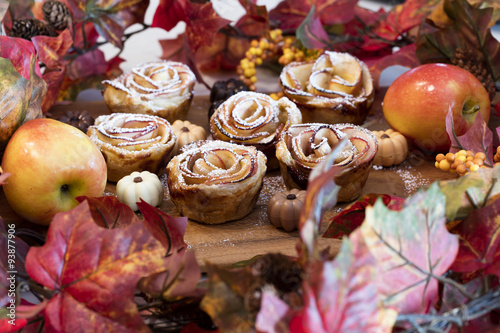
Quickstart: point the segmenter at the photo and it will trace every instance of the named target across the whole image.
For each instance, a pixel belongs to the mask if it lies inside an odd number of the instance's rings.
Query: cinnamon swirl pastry
[[[126,113],[135,113],[155,115],[166,119],[171,123],[177,119],[185,119],[193,97],[193,89],[196,79],[194,74],[187,65],[177,62],[167,61],[145,63],[137,66],[132,69],[130,73],[126,73],[113,80],[104,80],[105,90],[103,96],[105,101],[111,112]]]
[[[115,113],[110,115],[101,115],[95,121],[94,125],[88,128],[87,134],[90,138],[100,149],[106,161],[109,181],[115,182],[134,171],[147,171],[155,173],[162,171],[169,159],[176,140],[175,136],[172,132],[170,123],[164,119],[156,116],[124,113]]]
[[[275,156],[275,144],[278,140],[281,133],[285,131],[293,124],[301,123],[302,119],[300,111],[295,104],[285,97],[282,98],[277,101],[264,94],[253,92],[243,91],[232,96],[216,109],[210,120],[210,130],[214,139],[231,142],[239,144],[254,146],[266,155],[268,170],[279,168],[279,164]]]
[[[167,165],[167,182],[171,199],[182,215],[199,222],[210,224],[219,224],[227,221],[239,219],[250,213],[254,208],[263,184],[263,179],[266,172],[266,156],[254,147],[235,144],[218,140],[211,141],[198,141],[183,147],[180,155],[175,156]]]
[[[325,158],[343,139],[347,140],[346,145],[337,155],[335,159],[335,165],[342,167],[342,172],[334,177],[334,182],[341,187],[338,194],[337,202],[351,201],[359,197],[369,175],[377,149],[378,143],[372,132],[364,128],[351,124],[327,124],[309,123],[291,126],[282,136],[276,147],[276,153],[284,181],[288,189],[294,188],[307,189],[309,175],[313,168]]]
[[[302,113],[304,123],[326,123],[330,124],[345,123],[362,124],[366,118],[374,99],[373,81],[367,65],[352,55],[345,53],[327,51],[315,61],[307,62],[293,62],[284,67],[280,75],[280,84],[285,95],[297,104]]]

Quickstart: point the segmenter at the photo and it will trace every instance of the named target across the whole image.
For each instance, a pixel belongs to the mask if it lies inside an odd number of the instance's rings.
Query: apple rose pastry
[[[348,53],[327,51],[315,61],[309,62],[293,62],[284,67],[280,75],[280,84],[285,95],[297,104],[302,113],[303,123],[325,123],[329,124],[344,123],[362,124],[366,118],[374,99],[373,81],[369,70],[366,64]]]
[[[166,119],[170,122],[185,118],[193,97],[193,88],[196,81],[194,74],[187,65],[177,62],[167,61],[145,63],[137,66],[132,69],[130,73],[126,73],[113,80],[104,80],[105,89],[103,97],[111,112],[126,113],[135,113],[155,115]]]
[[[100,149],[107,163],[108,180],[116,182],[125,176],[135,171],[147,171],[158,174],[166,165],[169,159],[176,140],[175,136],[172,132],[170,124],[167,120],[156,116],[125,113],[115,113],[110,115],[101,115],[95,121],[94,125],[88,128],[87,133],[90,138]]]
[[[264,94],[253,92],[243,91],[232,96],[228,99],[216,109],[210,120],[210,130],[214,139],[246,145],[252,145],[265,154],[267,158],[267,166],[269,170],[275,169],[279,168],[279,163],[276,158],[275,153],[275,144],[279,139],[280,134],[285,131],[293,124],[297,124],[302,122],[301,112],[294,103],[285,97],[282,98],[277,101]]]
[[[198,141],[183,147],[180,155],[175,156],[167,165],[167,182],[171,199],[181,214],[193,220],[209,224],[219,224],[227,221],[239,219],[250,213],[254,208],[263,184],[263,179],[266,172],[266,156],[254,147],[235,144],[218,140],[211,141]]]
[[[337,155],[334,163],[342,168],[342,172],[335,176],[334,180],[337,185],[341,187],[336,201],[341,202],[351,201],[359,197],[369,175],[378,146],[376,138],[370,130],[351,124],[329,124],[309,123],[291,126],[282,136],[276,147],[276,154],[280,164],[281,173],[288,189],[296,188],[305,190],[307,187],[309,175],[313,168],[322,161],[343,139],[347,140],[343,148]]]

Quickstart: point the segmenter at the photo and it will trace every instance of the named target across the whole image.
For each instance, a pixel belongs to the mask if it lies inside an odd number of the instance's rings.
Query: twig
[[[423,332],[447,332],[445,331],[451,324],[461,327],[466,322],[483,316],[495,309],[500,309],[500,286],[498,286],[478,298],[473,299],[468,303],[453,309],[441,315],[425,314],[414,314],[398,315],[396,323],[399,327],[403,323],[407,322],[413,325],[413,327],[407,330],[403,331],[404,333]]]

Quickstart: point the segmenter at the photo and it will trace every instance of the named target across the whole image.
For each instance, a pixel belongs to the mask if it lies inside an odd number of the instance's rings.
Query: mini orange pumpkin
[[[268,213],[268,217],[272,224],[278,228],[282,228],[288,232],[298,229],[300,215],[304,202],[307,191],[295,189],[290,189],[292,190],[279,192],[273,195],[268,204],[267,213]]]
[[[381,166],[387,166],[398,165],[406,159],[408,152],[408,144],[406,138],[399,132],[390,129],[383,131],[373,131],[373,132],[377,139],[378,143],[378,149],[374,159],[374,164]]]

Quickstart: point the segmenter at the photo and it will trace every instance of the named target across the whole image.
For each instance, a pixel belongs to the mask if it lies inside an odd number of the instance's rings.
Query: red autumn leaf
[[[21,318],[17,318],[13,321],[9,318],[2,318],[4,319],[0,319],[0,332],[5,333],[15,332],[20,330],[21,329],[26,326],[27,322],[28,322],[27,319]]]
[[[311,10],[312,6],[315,6],[315,13],[324,25],[333,25],[345,23],[351,21],[355,15],[355,8],[357,5],[357,1],[347,0],[318,0],[312,1],[298,0],[286,0],[279,3],[277,7],[270,11],[269,16],[270,20],[278,22],[278,26],[283,30],[293,30],[298,28]]]
[[[122,203],[114,196],[104,196],[95,198],[91,197],[81,196],[75,198],[80,203],[86,200],[89,205],[91,215],[97,225],[109,229],[125,227],[135,223],[140,223],[139,219],[129,206]]]
[[[122,49],[122,39],[124,30],[135,23],[142,23],[144,20],[144,16],[149,4],[149,0],[144,1],[140,0],[68,0],[68,4],[76,20],[85,20],[93,22],[100,35],[113,45]]]
[[[174,301],[186,297],[201,296],[201,290],[197,289],[201,276],[201,270],[197,262],[193,251],[186,251],[184,252],[174,252],[169,256],[165,258],[164,270],[147,277],[141,279],[138,284],[138,289],[150,296],[162,297],[165,301]]]
[[[321,21],[316,13],[314,5],[311,10],[299,27],[297,29],[296,33],[297,37],[304,46],[309,49],[330,49],[330,43],[328,35],[324,29]]]
[[[98,41],[99,35],[94,25],[90,22],[76,22],[74,28],[74,47],[78,49],[84,49],[94,45]]]
[[[76,330],[92,331],[149,332],[148,328],[143,321],[133,300],[135,287],[140,277],[157,272],[163,265],[165,248],[146,229],[142,224],[133,224],[128,227],[109,230],[97,226],[92,218],[87,201],[80,204],[69,212],[59,213],[55,216],[49,228],[45,245],[41,247],[31,247],[26,259],[26,269],[31,278],[48,289],[54,291],[54,295],[49,301],[44,311],[46,331],[69,332]]]
[[[419,26],[426,18],[440,1],[441,0],[406,0],[404,3],[394,6],[387,14],[384,19],[380,20],[374,28],[373,32],[381,38],[392,41],[396,40],[400,36],[412,28]]]
[[[294,316],[290,323],[290,331],[295,332],[321,333],[325,332],[391,332],[397,315],[395,310],[383,305],[378,290],[376,274],[376,262],[367,247],[358,242],[345,239],[339,252],[334,261],[316,261],[309,264],[303,286],[304,307]]]
[[[394,53],[372,61],[367,61],[368,66],[369,65],[375,86],[378,87],[379,85],[380,76],[383,70],[391,66],[397,65],[405,67],[412,68],[420,65],[421,64],[416,55],[416,48],[415,44],[411,44],[401,48],[401,49]]]
[[[92,51],[87,52],[79,56],[68,64],[67,71],[67,76],[72,80],[77,80],[89,77],[102,75],[106,73],[108,66],[106,62],[105,55],[101,50],[96,49]]]
[[[184,240],[184,236],[187,226],[187,217],[172,217],[158,209],[145,202],[142,200],[136,204],[144,217],[143,223],[147,230],[149,230],[154,237],[162,243],[167,250],[166,254],[168,255],[172,252],[178,252],[186,249],[187,245]]]
[[[185,33],[187,37],[190,47],[194,52],[202,46],[211,45],[215,36],[220,29],[230,23],[230,21],[223,18],[218,15],[213,8],[211,2],[201,4],[188,1],[185,8],[188,21],[187,22]]]
[[[369,249],[376,261],[378,287],[383,296],[385,305],[395,307],[400,314],[414,313],[425,313],[438,301],[438,282],[435,276],[440,276],[446,272],[455,259],[458,249],[458,237],[449,233],[446,227],[445,205],[446,201],[445,197],[440,190],[438,183],[434,183],[426,190],[420,190],[405,200],[403,207],[400,211],[391,211],[380,201],[376,202],[374,206],[366,208],[366,218],[363,224],[350,237],[358,237]]]
[[[385,194],[375,194],[371,193],[363,196],[355,202],[351,204],[340,212],[340,213],[333,218],[328,228],[322,236],[326,238],[333,238],[342,239],[343,237],[348,235],[362,224],[365,218],[365,208],[368,206],[373,206],[380,197],[382,201],[389,209],[397,211],[401,209],[405,199],[398,197]]]
[[[500,198],[492,203],[478,209],[473,210],[467,217],[451,231],[459,235],[459,250],[455,261],[451,267],[452,271],[469,273],[484,269],[484,274],[493,274],[500,277]]]
[[[26,80],[30,80],[30,66],[32,58],[36,57],[36,51],[34,47],[32,42],[26,40],[21,38],[10,37],[6,36],[0,36],[0,58],[10,59],[12,63],[15,68]],[[38,76],[42,76],[41,72],[40,67],[36,61],[35,72]]]
[[[188,21],[184,7],[185,5],[185,0],[160,0],[159,4],[154,14],[152,23],[151,27],[156,27],[166,29],[164,30],[169,31],[172,29],[180,22],[184,21],[184,22]]]
[[[268,15],[267,10],[265,6],[260,6],[256,5],[253,1],[249,0],[239,0],[240,3],[247,12],[235,23],[235,27],[241,31],[245,36],[250,36],[253,38],[257,38],[263,35],[269,27]]]
[[[33,44],[37,50],[39,59],[46,67],[42,77],[47,84],[48,88],[47,94],[44,97],[42,104],[42,112],[46,113],[55,102],[59,94],[64,77],[66,74],[66,65],[68,61],[64,58],[73,45],[73,41],[70,32],[66,29],[56,37],[42,36],[37,36],[32,38]]]
[[[472,127],[467,130],[463,128],[457,128],[453,119],[453,115],[450,108],[447,114],[446,119],[446,132],[451,143],[450,148],[450,152],[454,153],[462,149],[473,151],[475,153],[480,152],[484,152],[486,156],[486,162],[492,165],[493,163],[493,134],[484,120],[480,111],[477,114]]]

